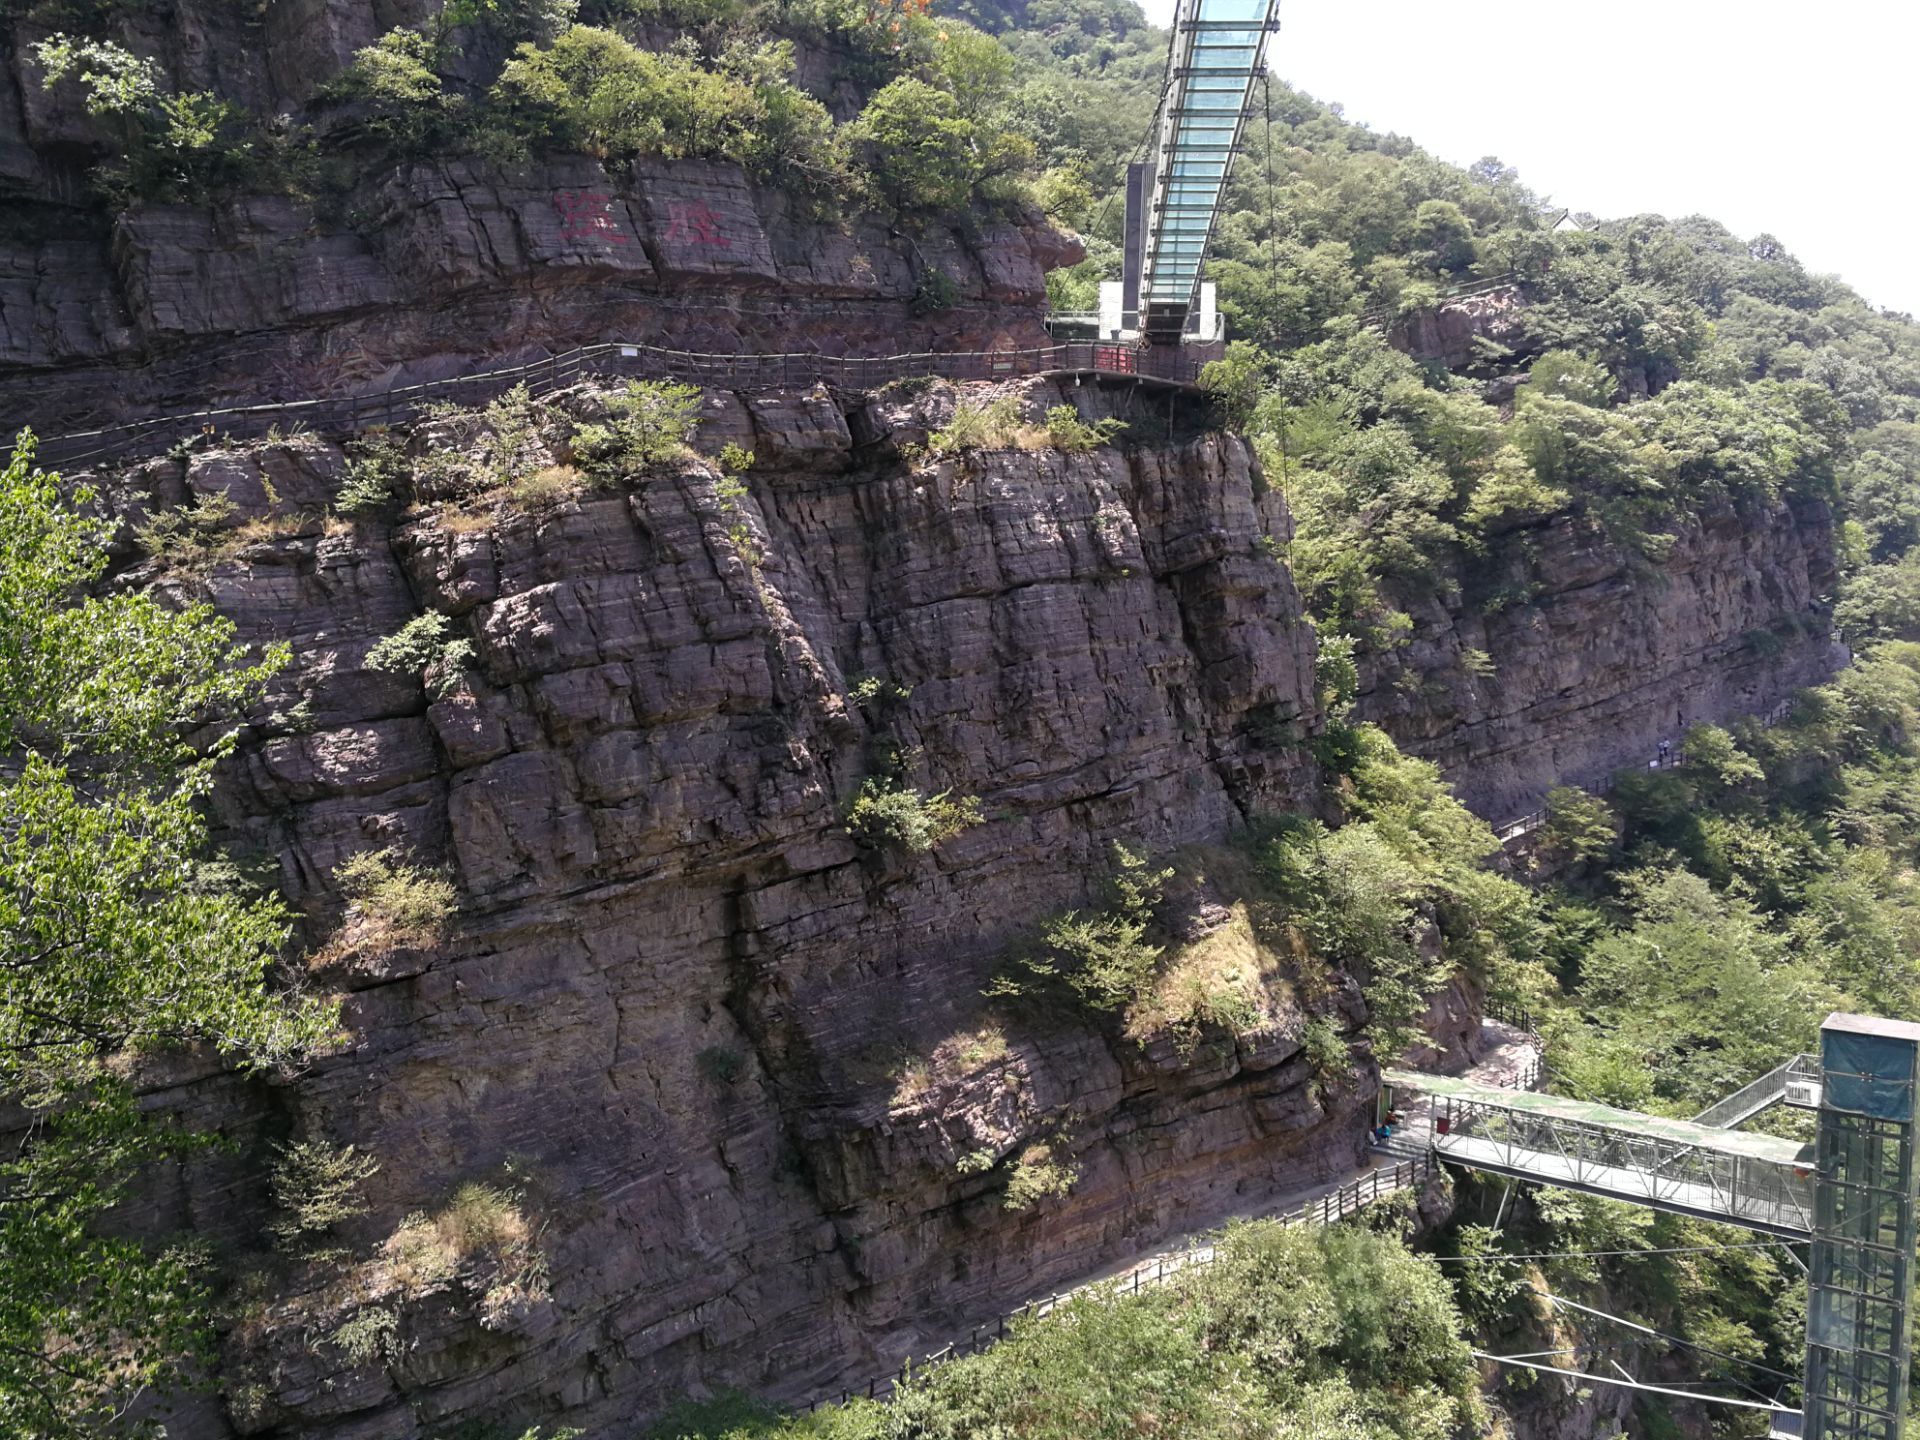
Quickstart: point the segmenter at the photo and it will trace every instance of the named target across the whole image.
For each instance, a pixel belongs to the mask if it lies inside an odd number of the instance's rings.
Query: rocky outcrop
[[[1497,823],[1525,814],[1557,783],[1594,784],[1619,767],[1643,764],[1693,725],[1764,713],[1796,688],[1828,679],[1838,661],[1828,622],[1835,578],[1831,514],[1821,501],[1794,501],[1743,509],[1719,507],[1677,523],[1673,551],[1657,567],[1606,539],[1596,526],[1570,515],[1557,518],[1503,544],[1498,563],[1453,577],[1436,591],[1397,597],[1415,623],[1405,647],[1364,659],[1359,713],[1383,726],[1405,750],[1437,762],[1465,802]]]
[[[218,403],[360,393],[542,357],[573,345],[618,339],[711,353],[893,354],[920,349],[978,350],[1043,345],[1044,270],[1078,254],[1069,241],[1037,224],[901,236],[872,221],[801,219],[786,193],[752,184],[737,167],[709,162],[639,163],[613,174],[591,157],[558,157],[513,173],[468,158],[413,164],[367,179],[345,207],[351,227],[291,198],[257,195],[208,206],[137,204],[90,237],[90,222],[36,224],[32,213],[0,231],[0,429],[31,423],[44,434]],[[918,300],[934,274],[946,277],[952,303],[930,312]]]
[[[1487,365],[1497,357],[1503,366],[1511,366],[1512,357],[1540,348],[1528,330],[1526,316],[1529,300],[1525,287],[1516,283],[1453,299],[1403,315],[1387,329],[1389,343],[1418,362],[1436,364],[1452,371]]]
[[[714,353],[887,354],[1043,346],[1044,272],[1083,253],[1036,214],[922,225],[790,193],[774,178],[706,161],[607,163],[586,155],[549,155],[517,165],[463,157],[402,161],[353,140],[351,108],[317,99],[317,88],[381,33],[439,11],[416,0],[300,0],[254,8],[212,0],[174,0],[93,16],[98,28],[153,63],[169,88],[212,91],[250,114],[320,127],[330,154],[322,178],[280,194],[229,193],[196,205],[112,200],[85,179],[89,165],[112,148],[72,82],[46,89],[31,47],[50,32],[30,14],[0,22],[0,434],[29,424],[44,436],[225,404],[359,394],[543,358],[576,345],[617,340]],[[797,74],[844,118],[860,107],[847,64],[814,35],[799,45]],[[466,48],[456,84],[483,88],[504,57],[496,39],[479,30],[454,35]]]
[[[339,910],[334,870],[348,855],[393,845],[457,877],[462,902],[455,929],[438,947],[334,948],[316,980],[347,990],[348,1043],[291,1087],[254,1099],[284,1117],[262,1128],[357,1144],[382,1158],[369,1215],[342,1236],[352,1256],[377,1256],[403,1217],[515,1165],[548,1262],[550,1297],[488,1324],[442,1296],[402,1304],[392,1352],[356,1365],[324,1336],[358,1303],[323,1269],[282,1273],[268,1314],[235,1332],[228,1369],[234,1424],[273,1436],[416,1436],[467,1420],[555,1417],[611,1437],[680,1392],[732,1385],[792,1397],[870,1372],[1182,1225],[1344,1166],[1362,1141],[1367,1075],[1316,1084],[1301,1049],[1306,1010],[1282,992],[1257,1028],[1140,1045],[1107,1027],[981,997],[1007,949],[1047,911],[1085,901],[1117,838],[1155,854],[1220,837],[1253,813],[1316,805],[1316,770],[1277,730],[1315,728],[1310,633],[1285,570],[1262,547],[1246,448],[1215,434],[1122,451],[1013,450],[908,464],[896,455],[953,401],[941,389],[916,402],[842,409],[825,395],[707,396],[702,444],[746,443],[757,455],[743,497],[696,464],[627,489],[476,516],[430,503],[395,526],[308,519],[340,456],[312,436],[149,464],[119,482],[123,500],[225,490],[240,506],[235,558],[174,584],[208,596],[252,638],[292,640],[295,660],[221,796],[223,823],[325,930]],[[843,816],[883,742],[923,791],[978,795],[986,821],[922,856],[855,845]],[[447,695],[365,665],[370,646],[426,608],[453,618],[478,665]],[[243,1252],[264,1203],[254,1180],[187,1184],[194,1222]],[[1010,1175],[1043,1161],[1077,1176],[1069,1194],[1007,1209]],[[1349,982],[1315,1004],[1349,1028],[1363,1013]]]

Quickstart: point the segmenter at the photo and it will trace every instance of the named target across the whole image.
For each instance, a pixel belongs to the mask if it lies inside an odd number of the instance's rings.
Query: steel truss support
[[[1806,1440],[1900,1440],[1908,1399],[1911,1285],[1916,1238],[1915,1079],[1920,1073],[1920,1024],[1834,1014],[1822,1027],[1823,1088],[1818,1116],[1816,1209],[1810,1260],[1805,1404]]]

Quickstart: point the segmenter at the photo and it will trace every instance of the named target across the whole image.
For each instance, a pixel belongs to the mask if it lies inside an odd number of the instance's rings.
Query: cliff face
[[[338,481],[340,453],[313,437],[148,464],[124,482],[127,505],[225,489],[264,535],[182,591],[207,594],[252,637],[291,639],[296,660],[223,796],[224,818],[325,926],[339,910],[331,871],[350,854],[392,844],[450,868],[462,895],[455,931],[435,948],[336,948],[316,978],[347,991],[348,1044],[289,1089],[253,1099],[294,1134],[359,1145],[380,1158],[371,1214],[344,1234],[353,1257],[387,1255],[400,1219],[512,1164],[529,1182],[551,1294],[485,1321],[441,1290],[403,1304],[376,1282],[295,1266],[230,1345],[230,1390],[247,1433],[412,1436],[458,1420],[550,1415],[612,1435],[684,1389],[735,1384],[784,1396],[851,1379],[1249,1194],[1277,1194],[1350,1160],[1363,1136],[1364,1075],[1318,1090],[1300,1050],[1304,1007],[1281,985],[1257,1027],[1141,1046],[1107,1029],[981,999],[1000,957],[1044,912],[1084,900],[1118,839],[1155,854],[1218,838],[1251,812],[1314,806],[1316,776],[1301,746],[1268,747],[1275,726],[1314,727],[1310,636],[1285,570],[1264,552],[1245,448],[1215,434],[1122,452],[1015,451],[908,466],[896,455],[952,397],[842,410],[823,393],[785,397],[709,395],[702,444],[749,443],[757,457],[743,498],[702,465],[616,492],[485,518],[432,507],[393,527],[302,518]],[[857,848],[843,822],[883,730],[921,789],[979,795],[987,820],[923,856]],[[426,607],[454,617],[477,650],[478,670],[445,699],[364,665],[370,646]],[[185,1217],[242,1248],[261,1218],[259,1181],[223,1171],[188,1182]],[[383,1361],[305,1342],[375,1302],[398,1309],[399,1341]],[[1069,1195],[1009,1210],[1007,1177],[1036,1147],[1079,1176]],[[863,675],[889,687],[884,720],[848,700]],[[1358,997],[1338,985],[1313,1006],[1351,1027]],[[1225,918],[1197,895],[1194,934]]]
[[[1044,270],[1080,258],[1079,244],[1038,221],[932,226],[907,234],[884,216],[817,217],[779,186],[754,182],[735,165],[692,161],[610,165],[588,156],[556,156],[512,167],[470,158],[376,163],[305,198],[244,193],[206,204],[106,203],[85,182],[85,165],[105,144],[70,83],[48,93],[29,48],[47,29],[17,17],[0,29],[0,431],[30,424],[44,435],[223,403],[366,392],[531,360],[577,344],[618,339],[702,352],[878,354],[1043,345]],[[317,85],[378,35],[438,6],[323,0],[248,9],[218,0],[179,0],[162,11],[117,14],[108,29],[180,89],[208,88],[257,114],[302,117]],[[843,57],[803,48],[797,76],[846,110]]]
[[[1830,677],[1838,660],[1828,623],[1835,575],[1831,513],[1820,502],[1794,502],[1741,511],[1720,507],[1679,524],[1672,553],[1656,567],[1612,543],[1592,524],[1562,516],[1502,548],[1506,559],[1487,573],[1453,576],[1438,592],[1396,597],[1415,621],[1407,646],[1364,661],[1359,713],[1384,727],[1403,748],[1439,763],[1465,802],[1497,823],[1525,814],[1556,783],[1594,784],[1617,768],[1646,763],[1663,739],[1677,742],[1689,726],[1764,713],[1796,688]]]
[[[1388,342],[1417,361],[1460,372],[1485,363],[1489,355],[1504,355],[1504,365],[1512,365],[1511,357],[1540,348],[1527,327],[1528,294],[1522,285],[1512,284],[1449,300],[1401,316],[1386,328]]]
[[[691,161],[610,172],[588,157],[569,157],[510,174],[473,160],[414,165],[366,181],[352,199],[353,228],[286,197],[252,197],[209,207],[139,205],[114,218],[23,203],[0,236],[0,426],[54,433],[213,403],[369,391],[533,359],[572,345],[618,338],[708,352],[893,354],[918,349],[1016,348],[1043,344],[1044,270],[1079,252],[1045,227],[992,226],[966,235],[942,228],[908,239],[863,221],[798,221],[785,194],[755,186],[734,166]],[[925,314],[914,299],[932,273],[953,281],[954,304]]]

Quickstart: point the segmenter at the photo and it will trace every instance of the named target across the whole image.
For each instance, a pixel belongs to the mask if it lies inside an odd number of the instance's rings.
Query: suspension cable
[[[1788,1241],[1740,1242],[1708,1245],[1667,1247],[1649,1249],[1543,1252],[1515,1254],[1491,1253],[1479,1255],[1434,1256],[1428,1257],[1439,1263],[1478,1263],[1529,1260],[1622,1257],[1640,1258],[1663,1255],[1770,1249],[1789,1242]]]
[[[1790,1407],[1647,1384],[1632,1380],[1544,1365],[1518,1358],[1496,1355],[1476,1349],[1470,1351],[1475,1358],[1499,1364],[1518,1365],[1533,1370],[1689,1400],[1778,1413],[1790,1411]]]
[[[1261,74],[1264,107],[1263,148],[1269,231],[1269,304],[1270,308],[1268,344],[1276,349],[1279,343],[1278,308],[1278,251],[1279,233],[1273,151],[1271,86],[1270,65],[1266,65]]]
[[[1715,1358],[1741,1364],[1786,1381],[1797,1382],[1800,1378],[1745,1358],[1731,1355],[1637,1322],[1633,1321],[1549,1293],[1545,1297],[1551,1302],[1663,1341],[1687,1347]]]

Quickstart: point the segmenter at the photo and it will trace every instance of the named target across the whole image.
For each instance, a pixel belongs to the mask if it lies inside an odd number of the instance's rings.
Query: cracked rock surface
[[[351,1253],[374,1253],[402,1218],[511,1163],[533,1177],[552,1294],[499,1329],[439,1302],[402,1305],[398,1356],[355,1367],[332,1346],[251,1332],[228,1353],[252,1400],[243,1417],[207,1409],[190,1435],[416,1436],[462,1420],[554,1417],[611,1437],[684,1391],[733,1386],[793,1398],[864,1378],[1168,1232],[1194,1208],[1299,1185],[1352,1161],[1370,1072],[1316,1087],[1300,1048],[1306,1012],[1284,994],[1248,1033],[1142,1046],[1109,1027],[988,1008],[981,994],[1005,952],[1048,912],[1090,900],[1116,839],[1156,854],[1222,837],[1251,814],[1316,806],[1318,780],[1304,745],[1273,743],[1275,725],[1316,729],[1310,636],[1287,572],[1256,539],[1270,528],[1241,442],[1206,432],[1121,450],[1010,450],[904,463],[896,444],[937,422],[907,405],[870,400],[847,411],[815,394],[708,398],[702,445],[751,444],[746,495],[729,497],[712,465],[689,463],[630,487],[473,522],[430,504],[393,523],[305,520],[286,496],[340,463],[332,443],[307,436],[144,466],[121,481],[151,507],[221,476],[242,521],[280,516],[279,531],[179,588],[208,596],[253,639],[291,639],[296,657],[221,792],[222,817],[324,930],[340,907],[331,873],[350,854],[397,845],[457,879],[462,909],[441,945],[337,956],[319,981],[346,988],[349,1043],[290,1086],[264,1093],[216,1076],[180,1088],[235,1130],[323,1136],[381,1156],[368,1216],[342,1229]],[[857,847],[842,820],[884,737],[918,789],[979,796],[986,820],[922,856]],[[428,607],[449,616],[474,646],[478,667],[446,696],[363,665],[370,646]],[[243,1248],[264,1213],[256,1156],[183,1182],[180,1217]],[[1008,1168],[1038,1144],[1079,1172],[1071,1193],[1018,1211],[1004,1205]],[[848,698],[864,676],[904,691],[882,717]],[[1364,1014],[1344,979],[1319,1006],[1349,1028]],[[318,1289],[284,1311],[332,1314]],[[1036,405],[1070,398],[1034,385]]]

